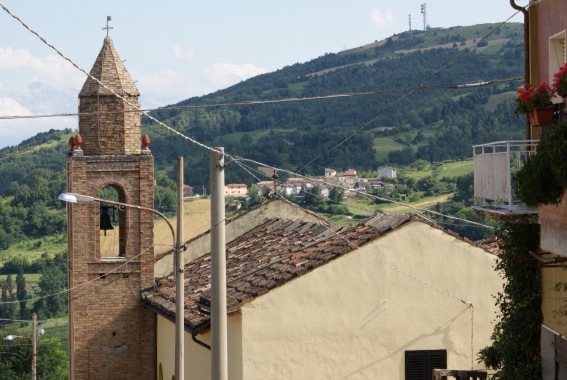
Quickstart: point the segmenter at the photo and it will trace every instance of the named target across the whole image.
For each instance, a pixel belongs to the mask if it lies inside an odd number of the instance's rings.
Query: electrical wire
[[[246,101],[236,102],[194,105],[178,106],[170,106],[151,109],[122,110],[120,111],[102,111],[92,112],[70,113],[46,114],[28,115],[14,115],[0,116],[0,120],[38,119],[45,118],[97,115],[118,114],[148,112],[172,110],[200,109],[234,107],[239,106],[273,104],[318,100],[344,98],[376,95],[390,93],[395,93],[411,91],[432,90],[461,89],[490,85],[490,84],[523,80],[522,76],[507,78],[493,79],[488,81],[474,82],[462,84],[410,88],[394,89],[366,92],[344,93],[321,96],[293,98],[287,98],[271,100]]]
[[[113,273],[123,267],[128,265],[131,262],[149,250],[154,245],[151,245],[145,249],[137,255],[126,261],[122,264],[105,273],[100,275],[93,279],[77,285],[72,288],[68,289],[58,292],[47,295],[36,297],[30,298],[25,300],[9,301],[0,301],[0,305],[7,304],[16,304],[29,301],[35,301],[67,293],[80,288],[91,283],[101,280],[108,275]],[[105,286],[100,287],[85,293],[76,296],[72,299],[76,299],[84,295],[97,290]],[[117,281],[113,280],[112,282]]]
[[[461,218],[422,208],[398,201],[353,189],[351,189],[320,179],[314,178],[284,169],[266,165],[257,161],[240,157],[234,156],[235,160],[247,161],[257,165],[269,168],[273,170],[289,174],[293,176],[314,182],[324,184],[328,186],[336,187],[346,191],[350,191],[366,197],[375,199],[386,202],[392,203],[418,211],[424,212],[454,220],[463,222],[477,226],[490,229],[494,229],[495,227]]]
[[[417,91],[415,90],[411,90],[406,93],[388,105],[373,118],[351,133],[349,135],[334,146],[328,149],[324,152],[314,158],[306,164],[295,171],[300,172],[317,160],[327,155],[348,141],[375,121],[403,100]],[[514,14],[484,36],[478,40],[476,44],[463,50],[461,53],[441,67],[418,85],[417,88],[420,88],[435,77],[444,70],[462,58],[466,54],[467,54],[481,42],[488,38],[492,34],[494,33],[519,13],[521,11],[516,11]]]
[[[210,147],[186,136],[153,117],[143,110],[139,109],[138,105],[132,104],[75,63],[52,45],[48,43],[45,39],[32,29],[18,17],[12,13],[0,2],[0,6],[11,16],[19,22],[28,30],[35,35],[44,43],[79,70],[98,83],[134,109],[132,112],[140,112],[150,119],[174,133],[205,149],[219,153],[216,149]],[[302,167],[298,172],[302,170],[317,159],[337,148],[343,144],[387,111],[417,90],[422,89],[424,84],[430,80],[447,67],[458,60],[462,56],[470,50],[470,47],[461,54],[434,73],[419,86],[405,94],[380,113],[374,118],[352,133],[345,139],[322,155],[319,156]],[[374,196],[377,199],[397,204],[421,211],[427,212],[453,219],[462,221],[484,227],[493,228],[482,224],[446,215],[429,210],[423,209],[413,206],[385,198]],[[71,289],[45,296],[28,299],[24,301],[16,301],[0,302],[0,304],[25,302],[30,301],[37,300],[69,292],[94,281],[100,280],[102,276],[92,280],[88,281],[77,286]],[[281,100],[279,102],[287,101],[314,100],[310,99],[293,98]],[[259,102],[246,102],[246,104],[251,104],[274,103],[278,101],[263,101]],[[253,160],[239,158],[262,166],[271,167]],[[481,39],[479,42],[485,39],[497,29],[505,23],[505,22]],[[333,97],[354,96],[354,94],[338,94]],[[327,185],[336,186],[323,181],[316,180]],[[291,174],[302,177],[300,174],[286,171]],[[365,196],[372,196],[369,194],[357,192]],[[108,273],[108,275],[119,268],[119,267]],[[468,86],[462,86],[457,88],[465,88]],[[226,156],[231,157],[231,156],[225,153]]]
[[[357,245],[341,234],[327,225],[322,223],[311,214],[307,214],[309,218],[314,219],[317,223],[321,224],[332,233],[346,242],[351,246],[357,249],[391,269],[399,273],[448,297],[467,305],[471,312],[471,370],[474,366],[474,307],[473,303],[453,295],[402,270],[391,263],[385,261],[370,252],[363,247]],[[280,194],[276,192],[275,194],[283,201],[295,208],[299,208],[299,206],[284,197]],[[237,164],[252,176],[258,180],[260,179],[252,173],[250,169],[240,164],[237,160]]]
[[[126,104],[136,110],[140,112],[151,120],[165,128],[171,132],[188,140],[194,144],[210,151],[220,153],[215,149],[204,144],[196,140],[184,135],[173,128],[160,121],[146,112],[140,109],[139,104],[135,104],[129,101],[117,93],[81,67],[48,42],[39,33],[32,29],[22,20],[8,9],[4,4],[0,3],[0,7],[4,9],[9,15],[20,23],[23,27],[36,36],[46,45],[53,50],[60,56],[71,64],[80,71],[96,82]]]
[[[0,5],[8,14],[19,22],[29,31],[38,37],[41,41],[52,49],[59,55],[70,63],[79,70],[98,83],[124,102],[136,110],[142,113],[153,121],[164,127],[175,134],[195,144],[212,152],[236,159],[237,156],[233,156],[225,152],[221,152],[216,149],[189,137],[151,116],[146,112],[139,109],[138,105],[133,104],[118,94],[112,89],[105,85],[99,80],[84,70],[47,41],[18,17],[12,13],[1,2]],[[400,202],[389,199],[368,194],[368,195],[380,200],[397,204],[420,211],[426,212],[449,218],[454,220],[458,220],[492,229],[495,227],[485,225],[475,222],[442,214],[431,210],[424,209]],[[327,151],[327,153],[335,149],[341,145],[389,109],[417,90],[412,90],[394,102],[377,116],[363,126],[352,133],[345,139],[334,147]],[[420,88],[439,73],[462,57],[462,56],[473,48],[467,48],[459,55],[439,69],[417,87]],[[484,40],[507,22],[520,11],[517,11],[510,17],[489,33],[480,39],[479,42]],[[320,157],[326,153],[324,153],[296,171],[299,172]],[[249,161],[261,166],[271,167],[250,159],[239,158]],[[301,176],[300,174],[287,171],[286,172]]]
[[[474,307],[473,303],[462,298],[454,295],[407,272],[388,261],[384,260],[365,249],[365,247],[359,246],[351,241],[346,237],[340,234],[340,232],[336,230],[316,219],[313,215],[307,214],[307,216],[323,226],[334,235],[343,240],[353,248],[359,250],[371,258],[377,261],[386,267],[406,277],[447,297],[465,304],[471,312],[471,370],[474,365]],[[280,199],[294,207],[300,207],[281,196],[282,195],[276,193]]]
[[[472,361],[474,334],[474,309],[472,303],[464,300],[423,281],[416,277],[373,255],[370,256],[388,267],[446,296],[459,301],[467,305],[471,310],[471,352],[471,369],[472,367]],[[113,91],[73,62],[37,33],[28,27],[23,21],[13,14],[0,2],[0,6],[9,14],[23,25],[27,29],[34,34],[47,45],[78,69],[97,82],[127,104],[136,109],[140,109],[137,106],[131,103]],[[375,117],[356,130],[336,145],[311,161],[296,172],[299,172],[319,158],[329,153],[343,144],[390,109],[417,90],[411,90],[387,107]],[[486,226],[459,218],[452,217],[428,210],[418,208],[407,204],[380,197],[374,196],[377,199],[394,203],[422,211],[428,212],[485,227],[494,228],[490,226]],[[149,115],[147,112],[139,110],[146,116],[160,125],[202,147],[212,151],[216,150],[188,137],[181,134],[175,130]],[[462,56],[470,51],[470,47],[461,54],[434,73],[419,86],[420,89],[426,83],[447,67],[458,60]],[[69,292],[93,281],[100,280],[102,276],[93,280],[88,281],[73,288],[60,292],[52,294],[51,296],[64,293]],[[368,252],[337,233],[338,236],[354,247],[361,250],[367,254]],[[502,26],[505,22],[481,39],[479,42],[485,39],[496,30]],[[49,296],[44,296],[25,300],[24,302],[45,298]],[[13,302],[4,302],[0,303],[18,303],[23,301],[15,301]],[[122,265],[109,272],[111,273],[124,265]],[[249,162],[259,163],[248,159]],[[282,198],[286,201],[295,206],[294,204]],[[323,181],[318,181],[322,183],[327,183]],[[128,261],[125,264],[127,267]]]

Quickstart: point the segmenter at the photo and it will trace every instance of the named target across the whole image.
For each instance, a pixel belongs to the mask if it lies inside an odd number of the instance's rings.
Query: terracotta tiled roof
[[[229,312],[238,310],[241,305],[259,296],[341,256],[401,225],[411,220],[406,216],[390,216],[381,219],[375,227],[370,223],[353,226],[328,226],[323,223],[272,219],[247,233],[227,245],[227,304]],[[209,254],[185,265],[185,324],[197,331],[207,330],[210,318],[207,311],[210,307],[211,293],[210,284],[211,268]],[[160,280],[155,289],[144,292],[143,297],[148,305],[168,317],[175,316],[175,281],[172,275]]]
[[[91,75],[113,90],[121,96],[130,96],[137,97],[140,95],[135,85],[127,71],[122,61],[114,48],[112,40],[108,35],[104,41],[103,46],[90,72]],[[110,91],[107,90],[92,78],[88,77],[79,93],[79,97],[83,97],[113,95]]]

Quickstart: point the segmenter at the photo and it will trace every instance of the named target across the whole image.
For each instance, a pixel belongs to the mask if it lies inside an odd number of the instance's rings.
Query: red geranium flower
[[[567,97],[567,63],[559,69],[554,75],[554,79],[553,86],[554,90],[563,98]]]
[[[518,96],[516,100],[516,113],[525,114],[530,114],[534,108],[543,106],[552,105],[552,100],[551,100],[555,93],[554,89],[550,87],[547,83],[541,82],[537,87],[533,86],[529,86],[526,88],[521,88],[517,90]]]

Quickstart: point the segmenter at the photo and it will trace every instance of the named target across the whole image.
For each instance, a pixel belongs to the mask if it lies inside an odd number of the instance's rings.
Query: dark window
[[[447,350],[418,350],[416,351],[405,351],[405,380],[433,380],[433,369],[447,369]]]

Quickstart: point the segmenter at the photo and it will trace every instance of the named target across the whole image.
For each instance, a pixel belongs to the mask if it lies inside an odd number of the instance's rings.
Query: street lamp
[[[58,197],[59,200],[69,203],[90,203],[95,202],[112,204],[120,206],[151,212],[161,217],[168,225],[173,237],[173,245],[175,252],[174,262],[176,285],[176,295],[177,299],[176,306],[176,318],[175,329],[176,333],[175,346],[176,355],[175,360],[175,379],[184,380],[184,302],[179,300],[184,300],[184,277],[182,253],[184,249],[184,244],[182,241],[182,208],[178,208],[178,224],[177,222],[178,231],[177,236],[169,219],[162,213],[157,210],[137,205],[128,204],[120,202],[74,193],[61,193]],[[181,200],[182,198],[182,189],[181,191]],[[180,167],[182,168],[182,162]]]
[[[7,335],[3,340],[12,341],[18,339],[24,339],[29,341],[31,345],[32,349],[31,360],[31,380],[37,380],[37,344],[39,337],[45,333],[45,330],[42,328],[36,329],[37,321],[37,316],[34,312],[32,315],[32,337],[21,336],[15,335]]]
[[[175,232],[173,227],[171,223],[165,215],[158,211],[154,209],[148,208],[141,206],[128,204],[120,202],[104,199],[102,199],[90,196],[74,193],[61,193],[58,197],[59,200],[69,203],[93,203],[91,202],[107,203],[125,207],[137,209],[151,212],[158,215],[165,220],[169,227],[173,236],[173,240],[174,248],[176,245],[175,236]]]

